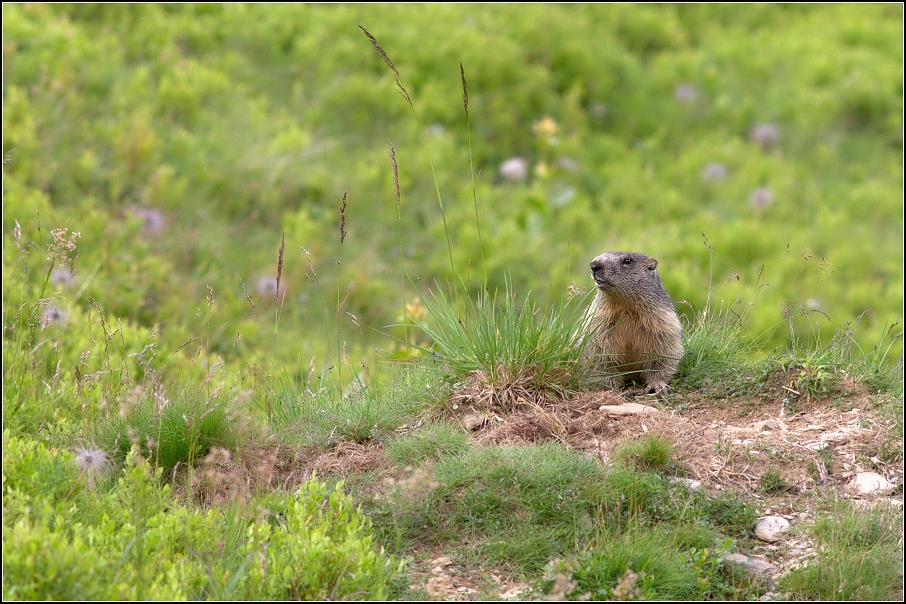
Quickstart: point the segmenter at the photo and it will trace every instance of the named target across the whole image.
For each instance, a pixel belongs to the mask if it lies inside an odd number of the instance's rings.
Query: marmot
[[[598,290],[588,311],[585,330],[593,329],[587,352],[608,375],[607,380],[609,386],[620,391],[628,380],[638,379],[644,381],[646,394],[670,393],[668,383],[675,373],[684,351],[681,341],[681,325],[671,300],[663,287],[656,268],[659,261],[640,253],[608,251],[595,258],[590,264],[591,274]]]

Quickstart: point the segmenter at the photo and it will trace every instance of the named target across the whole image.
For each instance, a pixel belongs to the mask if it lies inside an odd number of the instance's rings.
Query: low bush
[[[118,479],[112,484],[87,488],[72,453],[3,434],[3,599],[41,600],[86,599],[173,600],[196,599],[386,599],[402,570],[402,562],[387,556],[374,546],[369,521],[353,507],[352,499],[337,488],[329,494],[326,486],[313,479],[293,494],[272,493],[260,503],[265,514],[259,514],[255,502],[247,508],[201,510],[174,500],[169,485],[161,485],[162,466],[154,470],[141,458],[131,453]]]

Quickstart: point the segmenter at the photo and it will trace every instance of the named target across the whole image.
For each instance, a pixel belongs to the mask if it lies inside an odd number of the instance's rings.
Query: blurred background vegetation
[[[854,337],[865,350],[878,345],[903,308],[903,7],[897,4],[841,5],[41,5],[3,4],[3,318],[7,331],[29,307],[58,352],[57,374],[100,372],[109,345],[122,344],[124,366],[174,379],[202,378],[214,367],[233,377],[255,367],[268,374],[287,370],[294,381],[341,354],[361,373],[381,359],[399,357],[405,312],[422,313],[418,297],[439,284],[463,282],[473,296],[483,285],[503,291],[504,280],[542,302],[576,284],[589,288],[588,261],[605,250],[634,250],[658,257],[666,288],[687,318],[707,307],[748,313],[749,332],[768,348],[786,345],[791,335],[825,340],[861,315]],[[47,259],[55,228],[79,233],[74,266]],[[398,69],[419,119],[394,90],[394,77],[356,25],[374,34]],[[468,138],[458,63],[467,77],[481,249],[473,203]],[[445,229],[422,136],[436,168],[456,273],[451,276]],[[387,138],[395,147],[402,197],[398,212]],[[279,297],[276,280],[281,235],[286,234]],[[345,237],[340,244],[340,203],[346,193]]]

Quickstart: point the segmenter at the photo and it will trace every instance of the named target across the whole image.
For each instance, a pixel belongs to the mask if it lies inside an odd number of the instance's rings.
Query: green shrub
[[[263,563],[250,565],[248,587],[257,597],[276,600],[318,600],[333,599],[382,600],[388,597],[392,583],[403,570],[403,562],[388,557],[374,547],[370,531],[370,521],[353,508],[352,499],[341,492],[340,485],[329,495],[326,486],[313,480],[301,487],[297,495],[288,502],[281,523],[276,527],[268,523],[260,523],[251,527],[247,550],[250,554],[261,555]]]
[[[287,598],[386,599],[392,583],[401,575],[402,563],[384,555],[373,543],[369,521],[353,508],[352,500],[338,489],[328,495],[326,486],[313,479],[293,495],[274,493],[262,501],[262,514],[254,502],[247,508],[204,511],[174,500],[168,484],[161,486],[162,466],[153,471],[145,461],[131,453],[117,481],[85,489],[72,454],[4,434],[3,461],[3,598],[36,600],[53,599],[222,599]]]

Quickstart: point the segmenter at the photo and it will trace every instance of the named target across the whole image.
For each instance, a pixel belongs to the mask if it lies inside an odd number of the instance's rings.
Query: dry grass
[[[542,384],[538,384],[538,376],[534,368],[524,367],[508,370],[499,363],[494,372],[481,369],[472,370],[463,383],[455,389],[451,396],[451,402],[455,404],[471,404],[484,410],[506,413],[512,413],[526,407],[554,404],[560,397],[560,393]],[[546,378],[552,382],[558,381],[548,374]]]

